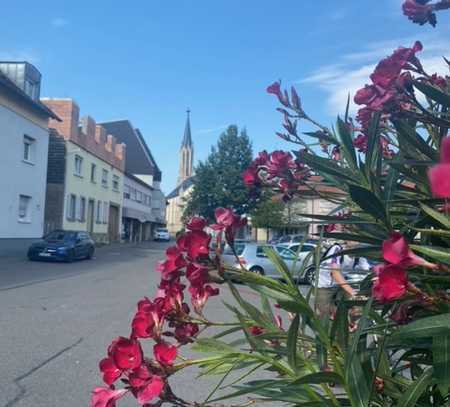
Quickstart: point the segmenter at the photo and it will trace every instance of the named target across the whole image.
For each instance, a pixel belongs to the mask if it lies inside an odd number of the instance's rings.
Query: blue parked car
[[[95,243],[87,232],[56,230],[47,235],[40,241],[32,244],[29,249],[27,255],[30,260],[56,260],[70,262],[81,259],[92,259],[95,252]]]

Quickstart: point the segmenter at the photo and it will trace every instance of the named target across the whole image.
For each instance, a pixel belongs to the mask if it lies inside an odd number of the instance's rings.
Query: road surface
[[[2,367],[0,377],[0,407],[75,407],[88,406],[91,388],[103,384],[98,369],[98,361],[103,358],[112,339],[120,335],[127,336],[130,330],[129,325],[135,311],[136,302],[144,296],[153,296],[160,277],[154,270],[157,261],[163,258],[166,244],[153,242],[144,246],[117,245],[98,250],[94,260],[67,264],[32,262],[20,259],[0,259],[0,361]],[[195,379],[196,370],[185,370],[171,378],[174,390],[180,396],[190,400],[203,401],[219,378]],[[221,297],[213,299],[208,305],[208,315],[218,321],[224,318],[226,310],[221,301],[233,302],[227,289],[222,289]],[[120,401],[120,407],[137,406],[136,401],[132,397]]]

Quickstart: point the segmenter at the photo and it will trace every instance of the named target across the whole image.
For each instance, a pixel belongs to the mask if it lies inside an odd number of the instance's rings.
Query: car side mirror
[[[83,240],[81,238],[77,238],[76,241],[76,243],[79,243]]]

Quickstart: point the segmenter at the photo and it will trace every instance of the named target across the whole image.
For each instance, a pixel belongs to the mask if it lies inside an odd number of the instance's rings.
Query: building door
[[[94,200],[89,200],[88,204],[87,223],[88,231],[91,235],[93,233],[94,221],[94,209],[95,205]]]
[[[115,242],[119,240],[118,238],[119,232],[119,208],[116,206],[110,205],[109,212],[108,234],[109,240],[111,242]]]

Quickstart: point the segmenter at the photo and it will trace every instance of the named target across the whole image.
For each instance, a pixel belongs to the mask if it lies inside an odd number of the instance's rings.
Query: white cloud
[[[219,126],[210,128],[206,128],[198,130],[194,133],[199,134],[207,134],[211,133],[218,132],[225,129],[228,126],[226,125],[221,125]]]
[[[68,25],[69,23],[69,21],[63,18],[59,17],[58,17],[51,20],[51,25],[56,28],[60,28]]]
[[[405,46],[412,46],[414,39],[410,38],[403,38],[394,40],[369,44],[365,49],[360,52],[346,54],[341,56],[337,63],[330,65],[323,66],[309,76],[297,82],[309,84],[317,86],[327,93],[327,99],[326,101],[329,113],[333,115],[341,114],[345,108],[349,92],[352,98],[357,90],[370,82],[369,77],[379,60],[389,55],[401,44]],[[425,37],[422,42],[425,50],[418,54],[418,55],[426,71],[430,73],[448,74],[448,68],[442,58],[442,56],[449,56],[450,42],[449,40],[430,35]],[[356,112],[357,107],[352,103],[351,108],[352,113]]]

